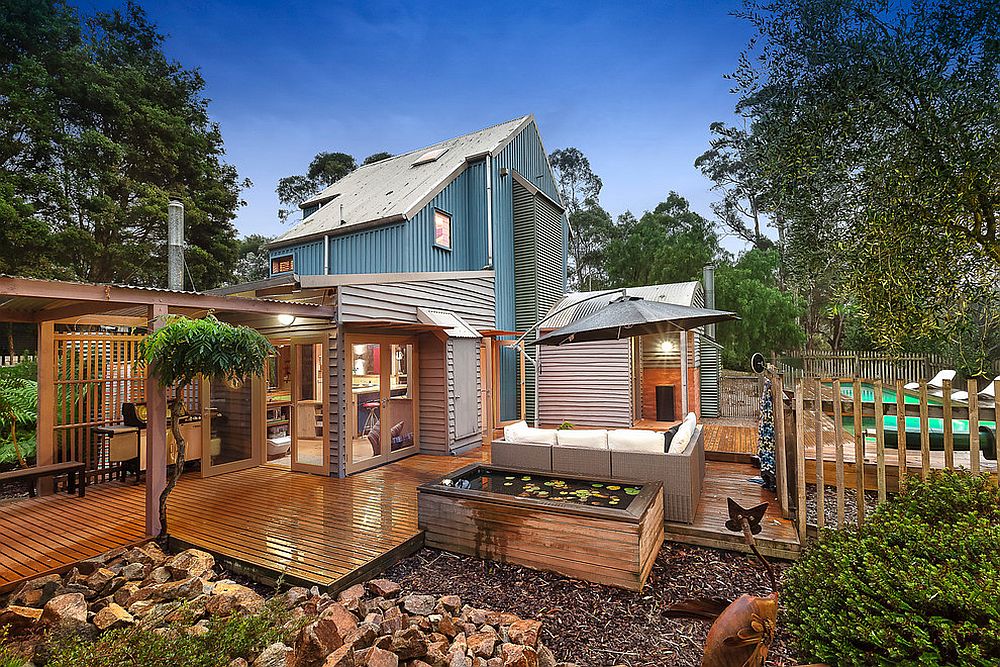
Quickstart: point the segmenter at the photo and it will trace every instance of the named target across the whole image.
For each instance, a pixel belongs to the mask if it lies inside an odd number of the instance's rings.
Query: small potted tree
[[[192,319],[181,316],[170,316],[163,327],[150,334],[141,344],[141,359],[146,365],[150,374],[165,388],[173,387],[175,391],[170,407],[170,427],[177,446],[176,463],[159,500],[160,538],[165,538],[167,534],[166,500],[183,472],[186,444],[178,424],[187,413],[182,397],[185,389],[200,377],[226,382],[235,386],[265,372],[267,360],[274,349],[268,340],[258,332],[248,327],[231,325],[220,321],[212,314],[204,318]]]

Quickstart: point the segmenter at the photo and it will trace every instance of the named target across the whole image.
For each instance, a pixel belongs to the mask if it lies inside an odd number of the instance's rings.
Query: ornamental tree
[[[165,325],[145,338],[141,345],[141,360],[148,366],[148,371],[162,387],[173,387],[175,391],[171,405],[171,432],[177,444],[177,456],[173,470],[159,499],[160,537],[167,535],[166,500],[182,474],[185,458],[186,444],[179,427],[180,419],[188,414],[182,398],[184,389],[201,377],[237,385],[265,372],[267,360],[274,349],[268,340],[258,332],[246,326],[235,326],[219,321],[213,314],[201,319],[192,319],[181,316],[170,316]]]

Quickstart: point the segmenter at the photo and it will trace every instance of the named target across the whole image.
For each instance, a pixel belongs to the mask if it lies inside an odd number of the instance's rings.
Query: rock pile
[[[267,648],[249,664],[238,658],[231,667],[356,667],[576,667],[569,663],[558,663],[540,639],[541,622],[505,613],[470,607],[455,595],[436,596],[404,593],[398,584],[382,578],[348,588],[335,597],[297,586],[275,596],[288,612],[287,628],[293,638],[289,644],[275,643]],[[217,579],[213,556],[193,548],[170,557],[152,543],[126,550],[118,550],[81,563],[64,576],[52,575],[29,581],[11,594],[0,611],[0,625],[13,635],[58,627],[95,635],[108,629],[132,626],[148,628],[183,627],[190,635],[208,632],[209,617],[260,613],[268,602],[256,590],[227,579]]]

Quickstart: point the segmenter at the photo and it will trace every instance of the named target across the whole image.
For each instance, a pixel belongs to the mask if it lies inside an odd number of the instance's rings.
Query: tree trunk
[[[179,426],[180,418],[187,415],[182,396],[187,384],[176,389],[176,397],[171,404],[171,432],[177,445],[177,454],[173,472],[169,477],[166,485],[159,498],[159,516],[161,528],[159,538],[162,541],[167,539],[167,498],[176,485],[182,474],[185,461],[186,443],[181,434]]]

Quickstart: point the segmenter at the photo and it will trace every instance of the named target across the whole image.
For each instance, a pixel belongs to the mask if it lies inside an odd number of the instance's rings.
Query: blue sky
[[[570,146],[580,147],[603,180],[602,204],[616,216],[628,208],[637,214],[656,205],[672,188],[691,200],[695,209],[709,216],[710,184],[693,166],[694,159],[706,149],[712,120],[731,120],[734,100],[722,75],[731,71],[750,34],[748,25],[729,15],[738,2],[568,2],[564,3],[456,2],[244,2],[145,0],[142,4],[167,37],[167,52],[186,66],[200,68],[206,80],[211,113],[221,125],[229,160],[254,183],[236,220],[241,233],[279,234],[274,189],[279,177],[304,172],[313,155],[321,150],[349,152],[360,160],[375,151],[403,152],[527,113],[535,113],[547,150]],[[109,0],[79,0],[84,10],[118,4]]]

